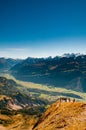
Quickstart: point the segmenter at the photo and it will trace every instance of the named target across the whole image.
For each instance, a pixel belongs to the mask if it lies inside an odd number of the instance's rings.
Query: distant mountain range
[[[10,73],[16,78],[20,80],[32,82],[42,84],[51,86],[60,87],[66,88],[78,91],[86,92],[86,55],[77,54],[73,54],[74,53],[70,54],[65,54],[61,56],[57,56],[53,58],[52,57],[44,58],[34,58],[28,57],[28,58],[23,60],[19,59],[14,60],[16,59],[7,58],[9,59],[1,58],[0,59],[0,72],[6,72]]]
[[[0,72],[4,72],[8,71],[11,67],[17,64],[23,60],[19,59],[15,59],[9,58],[7,59],[3,57],[1,57],[0,60]]]
[[[78,101],[84,100],[85,102],[86,97],[86,93],[85,95],[86,89],[86,55],[76,54],[65,54],[62,56],[57,56],[53,58],[52,57],[44,58],[35,58],[27,57],[29,58],[23,60],[19,59],[15,60],[10,58],[8,59],[4,58],[0,58],[0,129],[4,129],[6,128],[10,130],[11,129],[17,130],[17,129],[21,130],[23,129],[27,130],[31,129],[36,130],[44,130],[50,129],[48,130],[61,129],[66,129],[64,128],[71,129],[78,129],[80,130],[86,128],[85,116],[86,110],[86,104],[81,102],[77,102]],[[42,116],[40,116],[48,106],[51,103],[56,100],[59,96],[67,97],[72,99],[76,97],[76,102],[66,102],[61,103],[58,101],[50,106],[45,112]],[[7,75],[11,76],[9,78]],[[71,90],[75,90],[76,91],[71,91]],[[6,75],[8,78],[7,80]],[[23,82],[26,81],[28,82]],[[29,83],[32,82],[34,83]],[[38,84],[33,84],[36,83]],[[65,88],[67,89],[62,89]],[[80,92],[75,92],[78,91]]]
[[[29,57],[21,62],[15,65],[10,69],[10,73],[18,79],[20,80],[32,82],[37,83],[44,84],[57,87],[61,87],[70,89],[78,91],[86,92],[86,55],[82,55],[78,54],[77,55],[71,54],[66,54],[61,57],[57,56],[53,58],[52,57],[44,58],[31,58]]]

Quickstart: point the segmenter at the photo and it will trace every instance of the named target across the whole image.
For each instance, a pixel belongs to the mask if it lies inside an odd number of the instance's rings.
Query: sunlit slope
[[[85,130],[86,128],[86,104],[85,104],[81,102],[65,102],[61,103],[57,102],[55,103],[48,108],[48,109],[42,116],[38,122],[35,126],[34,130]]]
[[[34,116],[19,114],[11,116],[13,115],[1,115],[0,113],[0,122],[1,126],[0,124],[0,130],[32,130],[33,126],[35,125],[38,120],[38,117]]]
[[[28,109],[36,107],[34,108],[36,109],[43,106],[44,108],[46,104],[45,102],[47,101],[45,101],[35,97],[31,96],[29,92],[27,95],[27,93],[23,91],[23,85],[21,88],[21,85],[20,85],[12,79],[8,79],[4,77],[0,77],[0,112],[4,109],[15,110],[24,109]]]
[[[24,93],[28,94],[27,95],[29,94],[36,97],[40,97],[39,98],[47,100],[51,102],[56,100],[59,96],[65,96],[73,98],[77,98],[75,99],[80,100],[86,101],[86,93],[82,92],[80,92],[74,91],[70,89],[60,88],[60,86],[56,87],[50,86],[46,86],[41,84],[37,84],[30,82],[26,82],[18,80],[17,80],[11,75],[7,74],[3,75],[9,79],[13,79],[18,85],[18,89]]]

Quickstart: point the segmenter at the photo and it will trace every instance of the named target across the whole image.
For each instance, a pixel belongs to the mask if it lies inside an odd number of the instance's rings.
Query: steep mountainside
[[[0,72],[4,72],[8,70],[15,65],[22,61],[23,60],[17,59],[13,59],[9,58],[7,59],[3,57],[1,58],[0,59]]]
[[[61,103],[57,101],[56,103],[55,103],[49,108],[48,109],[42,116],[39,120],[35,125],[33,129],[34,130],[86,130],[86,104],[79,102],[63,102]]]
[[[35,125],[38,120],[38,117],[26,114],[20,114],[12,115],[8,115],[0,114],[0,130],[32,130],[32,129],[34,125],[34,123]]]
[[[32,129],[34,125],[37,121],[41,113],[42,115],[43,111],[44,113],[45,107],[48,103],[48,102],[43,100],[39,98],[37,98],[33,96],[28,93],[28,95],[25,91],[21,91],[22,87],[24,86],[18,86],[21,84],[17,84],[14,80],[8,79],[4,77],[0,77],[0,130],[32,130]],[[19,89],[20,87],[21,89]]]
[[[24,114],[19,112],[20,113],[11,114],[13,113],[9,114],[9,112],[6,116],[6,113],[1,113],[0,116],[0,129],[3,130],[86,130],[86,104],[81,102],[64,102],[60,103],[58,100],[57,102],[51,105],[41,117],[39,117],[35,115]]]
[[[12,80],[9,80],[3,77],[0,77],[0,110],[3,111],[4,109],[13,110],[27,109],[28,110],[32,108],[33,109],[31,110],[36,109],[38,108],[39,110],[44,108],[44,107],[46,104],[46,102],[42,100],[38,99],[26,94],[25,92],[20,92],[22,91],[18,89],[18,84],[16,84],[16,82]]]
[[[66,88],[78,91],[86,92],[86,55],[77,55],[77,56],[73,54],[74,55],[67,55],[63,57],[58,57],[50,58],[52,57],[46,58],[28,58],[21,63],[17,64],[11,68],[10,72],[18,79],[25,81],[28,81],[36,83],[45,84],[58,87],[57,86]]]

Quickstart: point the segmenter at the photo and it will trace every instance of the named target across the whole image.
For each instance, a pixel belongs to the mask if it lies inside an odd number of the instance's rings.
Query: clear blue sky
[[[51,55],[51,56],[60,55],[64,53],[86,53],[86,0],[0,0],[0,57],[3,56],[7,57],[20,58],[24,58],[29,56],[36,57],[45,57]]]

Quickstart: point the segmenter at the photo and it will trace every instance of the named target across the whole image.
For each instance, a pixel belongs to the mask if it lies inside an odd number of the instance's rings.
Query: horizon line
[[[16,58],[12,57],[7,56],[9,57],[3,56],[0,57],[0,58],[11,59],[15,59],[15,60],[19,59],[24,60],[22,59],[35,58],[41,59],[42,58],[46,59],[49,58],[62,57],[68,57],[69,54],[69,57],[75,55],[77,57],[83,55],[81,56],[85,56],[86,54],[86,53],[64,53],[60,55],[59,54],[54,56],[50,55],[51,56],[43,56],[45,57],[41,56],[42,57],[34,56],[30,56],[24,57],[20,58],[22,57],[18,58],[20,57],[14,57]]]

